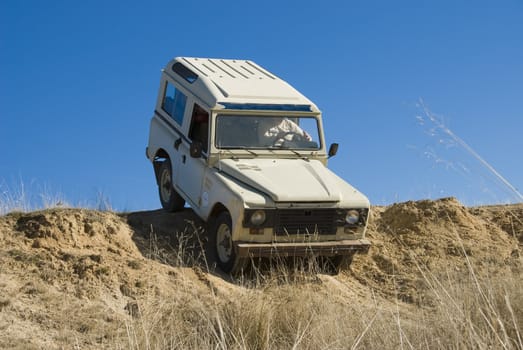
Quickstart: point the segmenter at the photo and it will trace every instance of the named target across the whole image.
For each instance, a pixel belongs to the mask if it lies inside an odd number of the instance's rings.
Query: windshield
[[[312,117],[297,117],[287,116],[283,117],[265,116],[227,115],[218,115],[216,123],[216,131],[215,144],[217,148],[236,149],[246,148],[261,149],[282,149],[315,150],[319,149],[320,145],[318,126],[316,118]]]

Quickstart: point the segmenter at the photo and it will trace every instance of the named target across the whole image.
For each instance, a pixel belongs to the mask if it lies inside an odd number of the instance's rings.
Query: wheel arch
[[[230,216],[230,212],[229,210],[225,205],[220,202],[217,202],[213,207],[208,216],[208,221],[210,221],[214,219],[220,214],[223,212],[228,212]]]
[[[170,160],[170,157],[168,153],[164,149],[160,148],[156,152],[153,158],[153,165],[156,181],[158,185],[159,183],[160,169],[162,164],[166,159]]]

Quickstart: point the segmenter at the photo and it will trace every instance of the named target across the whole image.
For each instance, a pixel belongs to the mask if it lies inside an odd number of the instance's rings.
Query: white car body
[[[365,235],[370,204],[365,196],[326,167],[329,153],[324,140],[321,112],[312,102],[283,80],[251,61],[180,57],[170,61],[162,71],[159,91],[154,114],[151,120],[149,140],[145,155],[153,162],[159,186],[170,186],[161,183],[159,170],[163,161],[168,159],[171,165],[172,189],[204,220],[210,222],[225,210],[230,216],[230,233],[234,258],[282,255],[352,256],[353,252],[366,252],[370,244]],[[263,146],[254,139],[262,136],[262,125],[270,120],[271,116],[293,121],[307,126],[302,135],[292,135],[288,132],[278,136],[279,146]],[[256,210],[263,211],[264,222],[253,224],[251,217]],[[359,217],[355,223],[346,215],[350,213]],[[309,142],[309,131],[314,135]]]

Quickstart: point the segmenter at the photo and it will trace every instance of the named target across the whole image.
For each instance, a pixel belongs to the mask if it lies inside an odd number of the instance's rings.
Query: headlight
[[[359,219],[359,212],[356,210],[351,210],[347,212],[345,219],[346,223],[350,225],[354,225],[354,224],[358,223]]]
[[[255,226],[259,226],[263,224],[264,223],[266,219],[266,215],[264,211],[262,210],[257,210],[251,215],[250,220],[251,224]]]

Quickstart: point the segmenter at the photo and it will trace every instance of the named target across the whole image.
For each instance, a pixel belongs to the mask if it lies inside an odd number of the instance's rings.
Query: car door
[[[188,132],[188,137],[183,140],[180,146],[180,162],[178,172],[177,183],[179,188],[186,196],[189,200],[192,207],[199,207],[202,205],[201,198],[202,183],[207,169],[207,162],[209,131],[209,113],[202,108],[198,104],[194,103],[191,117],[191,121]],[[202,153],[202,157],[192,157],[190,153],[191,144],[197,142],[201,143]]]
[[[176,187],[179,175],[179,167],[181,160],[180,146],[184,137],[183,128],[187,104],[187,95],[182,92],[172,81],[166,78],[163,82],[163,93],[160,108],[161,112],[157,114],[158,118],[165,127],[161,132],[162,136],[157,138],[164,141],[160,146],[168,151],[172,167],[172,184]]]

